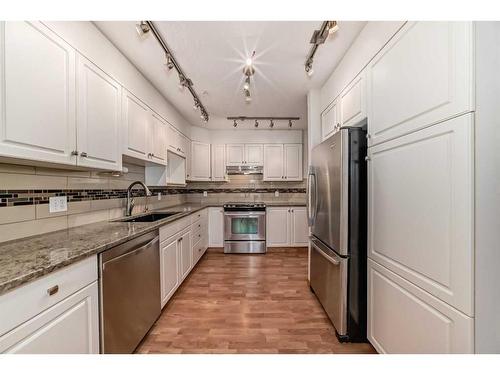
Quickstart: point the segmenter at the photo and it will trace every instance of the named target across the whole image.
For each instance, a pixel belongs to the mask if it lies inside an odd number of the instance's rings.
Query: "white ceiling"
[[[193,125],[217,129],[227,129],[232,127],[232,122],[227,120],[226,116],[300,116],[300,121],[295,122],[293,128],[307,128],[306,94],[310,88],[321,87],[366,23],[357,21],[339,21],[339,31],[318,48],[314,61],[314,74],[311,78],[305,74],[304,63],[310,48],[309,40],[314,30],[320,28],[321,22],[283,21],[202,21],[159,21],[154,23],[188,77],[192,79],[195,89],[210,115],[210,121],[206,124],[200,119],[199,112],[193,110],[193,100],[188,90],[180,91],[178,87],[178,77],[174,70],[168,71],[164,64],[164,54],[153,35],[139,36],[135,29],[136,21],[103,21],[94,23],[184,116]],[[248,105],[244,99],[243,90],[244,76],[242,72],[245,60],[255,50],[254,64],[256,71],[251,84],[252,102]],[[253,128],[253,122],[247,121],[237,128]],[[275,128],[287,128],[287,122],[275,122]],[[269,125],[261,122],[261,127]]]

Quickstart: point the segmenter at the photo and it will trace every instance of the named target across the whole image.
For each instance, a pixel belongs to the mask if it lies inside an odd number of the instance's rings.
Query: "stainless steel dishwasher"
[[[101,348],[101,353],[132,353],[159,316],[161,311],[160,298],[159,238],[158,231],[153,231],[108,250],[99,255],[99,276],[100,280]]]

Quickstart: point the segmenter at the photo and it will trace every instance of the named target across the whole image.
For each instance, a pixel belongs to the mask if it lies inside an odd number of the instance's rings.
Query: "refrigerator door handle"
[[[313,226],[314,224],[317,212],[317,189],[316,176],[311,170],[308,175],[308,222],[309,226]]]

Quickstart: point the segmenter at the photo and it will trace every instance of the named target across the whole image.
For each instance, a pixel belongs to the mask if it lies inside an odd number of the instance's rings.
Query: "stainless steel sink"
[[[116,221],[125,222],[154,222],[177,214],[180,212],[151,212],[151,213],[144,215],[133,217],[126,218],[118,220]]]

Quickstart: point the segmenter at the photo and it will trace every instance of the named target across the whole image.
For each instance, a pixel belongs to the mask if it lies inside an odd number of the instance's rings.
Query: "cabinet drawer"
[[[422,354],[445,353],[474,353],[474,320],[443,302],[375,262],[369,259],[368,264],[368,338],[375,348],[382,353],[401,353]]]
[[[192,253],[193,265],[197,263],[198,261],[202,256],[207,248],[206,244],[207,244],[206,238],[202,238],[193,246]]]
[[[190,216],[191,220],[191,223],[195,223],[197,221],[201,219],[207,219],[207,211],[208,210],[204,209],[197,212],[196,212]]]
[[[99,354],[98,291],[98,281],[94,282],[73,294],[2,336],[0,340],[0,352],[26,354]]]
[[[190,226],[191,222],[191,216],[188,216],[181,219],[177,220],[170,224],[168,224],[164,226],[159,229],[160,242],[162,242],[170,238],[170,237],[183,230]]]
[[[369,148],[368,182],[368,256],[374,260],[471,317],[474,313],[473,294],[474,278],[473,271],[474,258],[473,235],[474,220],[473,209],[473,115],[467,114],[382,144]]]
[[[0,319],[0,335],[4,334],[67,297],[98,279],[97,264],[97,256],[92,256],[77,263],[52,273],[0,296],[0,311],[2,311],[2,319]],[[49,288],[58,289],[54,294],[49,295]]]

